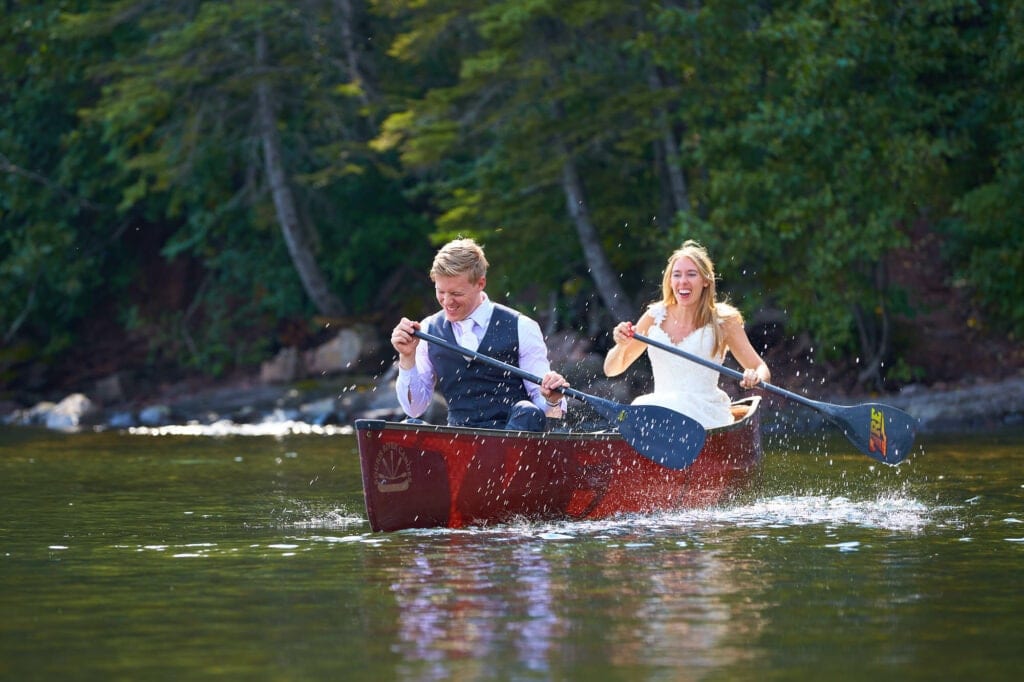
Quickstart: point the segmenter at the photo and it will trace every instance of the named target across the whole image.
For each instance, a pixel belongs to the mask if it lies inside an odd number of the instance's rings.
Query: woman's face
[[[708,283],[702,276],[694,261],[688,257],[682,256],[673,261],[670,270],[670,281],[677,303],[684,306],[697,304],[700,300],[703,289],[707,287]]]

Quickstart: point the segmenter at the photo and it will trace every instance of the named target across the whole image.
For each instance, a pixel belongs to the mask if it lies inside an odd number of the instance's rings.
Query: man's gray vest
[[[472,361],[440,346],[430,345],[428,353],[437,377],[437,389],[448,402],[448,425],[484,428],[505,428],[512,406],[520,400],[528,400],[529,396],[521,379],[510,375],[505,371],[479,361]],[[519,365],[518,312],[499,304],[495,304],[489,325],[479,345],[478,352],[514,366]],[[430,333],[456,344],[452,325],[440,310],[427,321],[427,328]]]

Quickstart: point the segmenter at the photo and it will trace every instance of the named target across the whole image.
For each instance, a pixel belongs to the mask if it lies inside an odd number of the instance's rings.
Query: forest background
[[[340,324],[369,321],[385,335],[400,315],[419,316],[436,307],[426,272],[437,245],[459,234],[481,240],[492,263],[488,289],[493,297],[536,315],[548,333],[570,329],[604,344],[615,320],[634,319],[657,293],[666,256],[687,237],[706,244],[718,265],[721,290],[744,311],[756,343],[780,365],[797,354],[849,390],[881,391],[1019,371],[1024,360],[1024,9],[1022,3],[955,0],[646,0],[0,0],[0,398],[25,402],[79,388],[115,372],[131,373],[137,385],[247,372],[283,347],[311,347]]]

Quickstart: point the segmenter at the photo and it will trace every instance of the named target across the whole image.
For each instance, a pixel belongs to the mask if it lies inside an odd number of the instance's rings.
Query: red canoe
[[[705,444],[694,464],[684,471],[667,469],[638,454],[615,432],[579,433],[534,433],[399,423],[368,419],[355,421],[366,507],[373,531],[391,531],[409,528],[448,527],[501,523],[516,519],[597,519],[624,513],[640,513],[712,505],[745,483],[755,471],[762,457],[759,415],[760,398],[755,396],[733,403],[734,424],[708,430]]]

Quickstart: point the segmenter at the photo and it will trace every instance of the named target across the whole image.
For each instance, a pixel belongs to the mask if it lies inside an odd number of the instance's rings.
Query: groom
[[[544,431],[546,416],[561,417],[566,404],[559,388],[569,386],[562,376],[550,370],[546,347],[539,325],[532,319],[506,306],[492,302],[484,291],[488,264],[481,247],[471,239],[457,239],[443,246],[436,255],[429,274],[441,309],[419,323],[403,317],[392,332],[391,343],[399,355],[399,374],[396,385],[399,402],[410,417],[417,418],[428,408],[435,386],[448,402],[448,425],[528,431]],[[412,332],[419,329],[542,377],[540,385],[508,375],[505,371],[480,362],[473,362],[442,347],[420,341]]]

